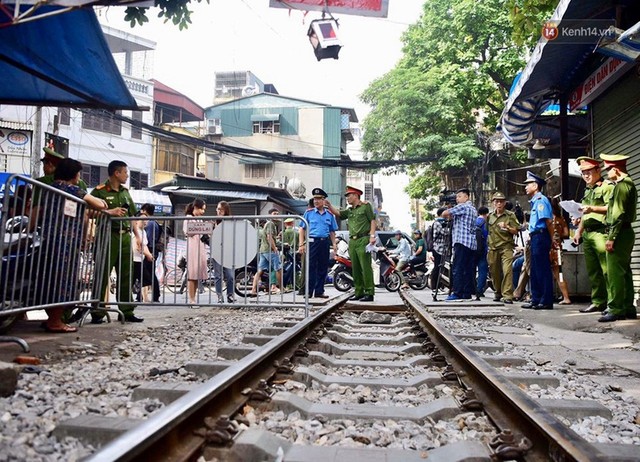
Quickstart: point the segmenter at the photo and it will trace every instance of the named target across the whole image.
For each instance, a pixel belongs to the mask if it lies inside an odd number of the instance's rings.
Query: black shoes
[[[363,297],[358,300],[361,302],[372,302],[374,301],[374,297],[370,295],[364,295]]]
[[[230,303],[235,303],[235,297],[232,295],[227,295],[227,302]]]
[[[505,304],[513,304],[513,301],[510,299],[503,298],[499,300],[501,301],[501,302]]]
[[[553,306],[552,304],[548,305],[529,303],[525,303],[520,307],[524,309],[543,310],[553,310]]]
[[[608,313],[598,319],[598,322],[611,322],[621,320],[625,320],[629,319],[630,320],[637,319],[637,313],[635,312],[631,312],[631,313],[616,315],[617,314]]]
[[[581,309],[578,311],[582,313],[586,313],[603,312],[606,308],[606,306],[598,306],[594,304],[592,304],[586,308]]]
[[[328,299],[329,297],[329,296],[323,293],[324,294],[317,294],[316,293],[315,298]]]
[[[144,321],[144,319],[138,317],[133,314],[128,314],[130,315],[125,315],[124,318],[126,322],[136,323],[140,323]],[[120,315],[118,319],[119,321],[121,320]]]
[[[91,324],[101,324],[105,322],[104,319],[105,318],[92,318],[91,320]]]
[[[360,299],[364,297],[364,295],[356,296],[358,295],[354,295],[349,299],[355,301],[359,301]]]

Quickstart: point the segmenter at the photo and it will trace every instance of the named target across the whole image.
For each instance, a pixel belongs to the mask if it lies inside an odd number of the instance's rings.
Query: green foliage
[[[513,26],[513,39],[516,44],[533,47],[539,38],[542,27],[545,21],[550,18],[559,1],[557,0],[507,0],[507,5]]]
[[[503,0],[429,0],[424,4],[422,17],[404,33],[403,40],[403,57],[394,69],[372,83],[360,97],[373,108],[364,121],[363,149],[374,159],[402,159],[428,156],[434,160],[427,166],[406,169],[413,178],[406,191],[414,198],[427,198],[442,187],[442,173],[466,171],[471,176],[485,152],[476,142],[478,130],[482,127],[495,127],[514,76],[524,65],[524,48],[516,46],[513,41],[510,15]]]
[[[174,25],[178,26],[179,30],[185,30],[191,23],[191,12],[188,7],[192,0],[155,0],[155,7],[159,8],[158,17],[160,18],[164,17],[166,22],[171,21]],[[142,7],[127,7],[125,11],[125,20],[130,22],[130,26],[143,25],[148,22],[147,11],[150,8]],[[201,3],[203,0],[195,0],[196,2]],[[208,3],[210,0],[204,0]]]

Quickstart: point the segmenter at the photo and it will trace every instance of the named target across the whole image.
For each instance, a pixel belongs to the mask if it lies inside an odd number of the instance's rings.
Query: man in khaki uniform
[[[613,183],[602,178],[601,174],[600,161],[589,157],[584,156],[576,159],[586,186],[582,202],[582,209],[583,215],[580,220],[577,230],[574,235],[573,242],[578,245],[582,239],[587,274],[591,284],[591,304],[587,307],[579,310],[584,313],[601,312],[605,310],[607,305],[606,260],[606,252],[605,248],[606,234],[605,216],[607,209],[607,205],[613,192]]]
[[[494,288],[494,301],[501,301],[507,304],[513,304],[513,273],[512,269],[513,257],[513,251],[515,246],[514,235],[518,233],[520,225],[514,213],[506,209],[506,196],[500,192],[496,192],[492,198],[494,209],[488,216],[489,233],[488,244],[489,248],[488,255],[488,261]]]
[[[115,266],[117,277],[117,298],[120,309],[124,315],[125,321],[132,322],[140,322],[144,320],[134,315],[135,306],[132,302],[131,277],[132,260],[131,221],[113,221],[110,230],[110,240],[109,253],[106,267],[102,268],[102,275],[101,294],[105,296],[111,271]],[[114,217],[134,217],[138,213],[135,204],[125,185],[129,177],[127,165],[124,161],[114,160],[108,166],[109,179],[92,190],[91,195],[107,201],[108,209],[104,212]],[[104,312],[93,312],[91,323],[98,324],[103,322]],[[136,237],[134,245],[139,247],[142,241],[138,227],[133,227],[133,231]],[[104,238],[100,241],[98,236],[97,242],[104,242]],[[95,249],[104,251],[108,249]]]

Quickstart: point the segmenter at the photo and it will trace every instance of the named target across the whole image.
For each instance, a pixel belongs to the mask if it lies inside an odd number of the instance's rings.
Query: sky
[[[144,77],[154,78],[188,96],[201,106],[206,107],[212,104],[215,72],[249,70],[265,83],[273,83],[281,95],[338,106],[354,108],[361,122],[370,108],[359,100],[359,96],[371,82],[393,68],[401,56],[401,36],[408,26],[416,22],[419,17],[424,0],[389,0],[389,13],[387,18],[372,18],[335,14],[340,26],[339,32],[343,45],[338,60],[329,59],[317,61],[307,37],[310,22],[321,17],[320,12],[305,12],[268,7],[269,0],[210,0],[210,4],[192,4],[192,23],[187,30],[180,31],[177,26],[157,19],[153,8],[149,12],[150,23],[132,29],[124,19],[124,9],[115,7],[101,8],[96,12],[102,23],[157,42],[151,75]],[[383,208],[390,214],[392,226],[408,231],[412,220],[409,210],[409,198],[402,190],[409,180],[405,177],[378,175],[384,198]],[[348,146],[348,153],[356,159],[360,154]]]

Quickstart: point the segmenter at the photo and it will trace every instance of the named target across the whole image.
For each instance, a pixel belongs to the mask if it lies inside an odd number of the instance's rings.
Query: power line
[[[161,137],[178,141],[193,146],[233,155],[241,155],[245,158],[264,159],[286,163],[309,165],[321,167],[342,167],[354,170],[377,170],[392,167],[430,163],[438,160],[444,153],[433,155],[400,159],[357,161],[338,158],[317,158],[291,155],[291,154],[221,144],[181,133],[172,132],[153,125],[118,114],[114,114],[107,111],[82,109],[83,112],[92,113],[100,113],[148,131]]]

